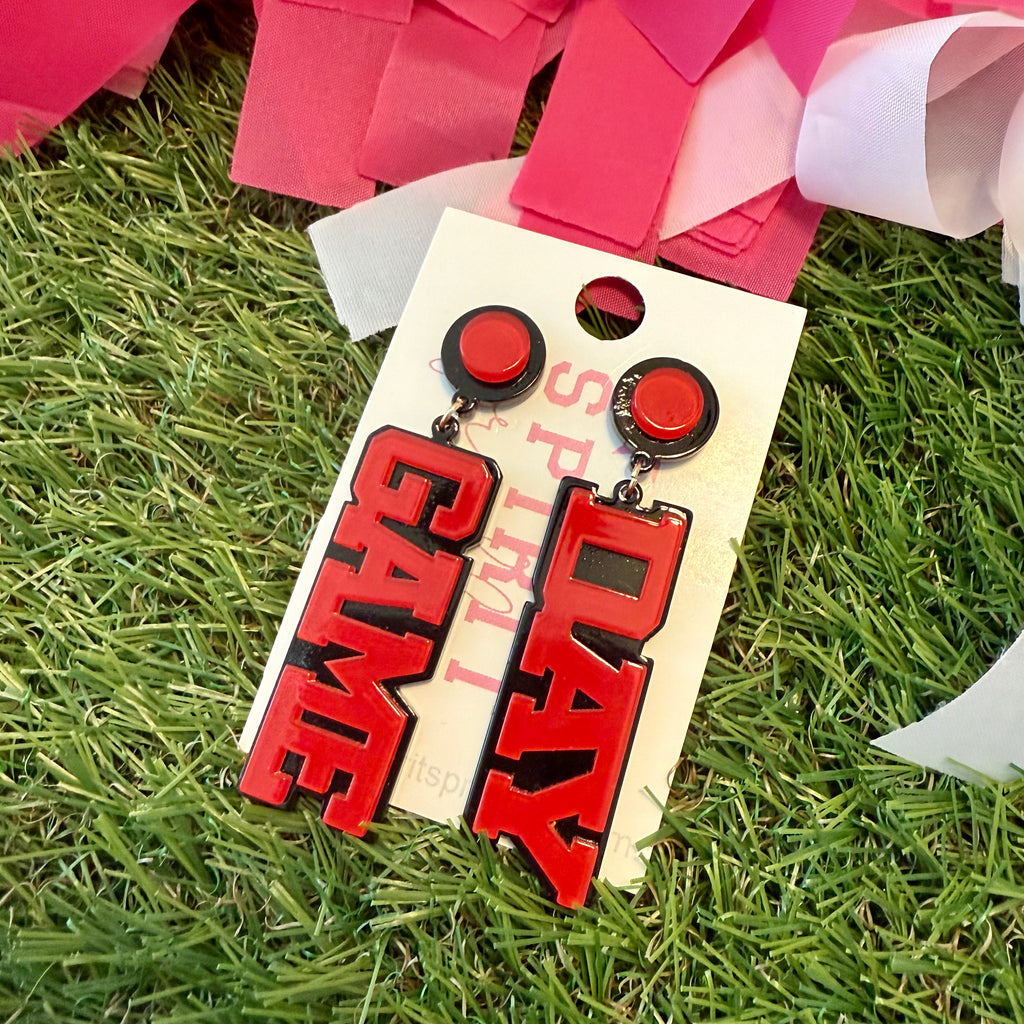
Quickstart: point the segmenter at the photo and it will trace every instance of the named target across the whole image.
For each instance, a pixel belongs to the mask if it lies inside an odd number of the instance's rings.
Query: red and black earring
[[[461,421],[480,401],[499,402],[519,397],[538,382],[545,360],[544,337],[532,320],[516,308],[486,305],[463,314],[446,332],[441,351],[443,370],[455,390],[450,408],[435,420],[429,438],[392,425],[379,429],[368,438],[351,482],[352,499],[342,509],[239,781],[239,791],[254,800],[274,806],[286,805],[299,789],[323,797],[321,816],[328,825],[360,837],[388,799],[414,726],[414,716],[396,692],[398,686],[432,677],[472,565],[463,552],[479,540],[500,482],[500,470],[492,459],[453,446]]]
[[[630,477],[620,482],[606,498],[592,482],[567,477],[561,483],[533,578],[533,598],[520,620],[465,815],[474,831],[510,838],[532,863],[558,903],[570,907],[584,903],[608,840],[610,826],[652,666],[642,653],[645,642],[664,625],[692,518],[687,509],[657,501],[644,508],[640,477],[662,459],[678,459],[694,454],[708,441],[717,426],[719,406],[714,387],[698,369],[677,359],[655,358],[635,364],[619,380],[612,399],[613,421],[620,435],[633,450]]]

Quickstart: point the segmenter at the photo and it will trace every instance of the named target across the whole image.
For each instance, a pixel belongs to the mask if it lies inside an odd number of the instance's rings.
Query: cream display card
[[[444,214],[308,552],[240,742],[250,749],[342,507],[351,497],[350,482],[369,435],[388,423],[429,436],[431,424],[450,404],[452,388],[440,370],[440,344],[450,326],[466,311],[489,304],[519,308],[541,328],[547,348],[546,366],[534,391],[504,406],[481,406],[467,420],[456,444],[495,459],[503,477],[480,544],[468,551],[473,567],[433,679],[404,686],[400,694],[417,718],[390,803],[441,822],[459,818],[466,804],[521,612],[531,597],[531,577],[560,479],[568,475],[595,482],[604,495],[629,473],[629,452],[613,428],[608,402],[622,372],[644,358],[677,357],[699,368],[713,384],[721,406],[718,426],[706,447],[687,460],[663,462],[643,480],[645,501],[671,502],[692,512],[692,521],[672,601],[663,626],[643,647],[653,666],[598,873],[612,884],[629,885],[645,872],[636,844],[657,829],[735,565],[734,545],[741,542],[805,318],[802,309],[449,209]],[[646,312],[636,331],[622,340],[597,341],[576,320],[576,298],[585,284],[607,278],[623,278],[641,292]]]

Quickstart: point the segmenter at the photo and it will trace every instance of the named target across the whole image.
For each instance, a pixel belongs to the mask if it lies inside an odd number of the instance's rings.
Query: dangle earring
[[[454,446],[462,418],[480,402],[500,402],[518,398],[537,383],[545,361],[544,338],[534,322],[519,310],[503,306],[483,306],[463,314],[447,331],[441,349],[442,370],[455,389],[449,409],[434,421],[430,437],[387,425],[369,436],[351,480],[351,500],[344,505],[288,649],[287,655],[238,783],[241,794],[274,807],[286,805],[299,789],[322,797],[322,821],[335,828],[360,837],[387,801],[416,720],[396,691],[399,686],[432,677],[473,563],[463,552],[478,541],[501,480],[494,460]]]
[[[656,500],[644,508],[640,478],[662,459],[678,459],[694,454],[709,440],[718,422],[719,404],[713,385],[696,367],[676,359],[652,358],[633,365],[618,381],[612,397],[613,423],[632,452],[630,475],[603,497],[595,483],[573,478],[562,479],[533,577],[533,598],[522,614],[465,814],[474,832],[510,838],[533,865],[559,904],[569,907],[583,904],[609,838],[610,826],[653,663],[641,655],[645,643],[664,624],[691,523],[689,510]]]

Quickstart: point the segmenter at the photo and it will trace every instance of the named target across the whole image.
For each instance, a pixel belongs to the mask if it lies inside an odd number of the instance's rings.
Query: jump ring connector
[[[432,423],[432,434],[435,440],[451,443],[459,433],[460,426],[459,415],[472,411],[477,404],[475,400],[468,398],[460,392],[456,392],[448,409]]]
[[[639,450],[633,453],[630,461],[632,472],[632,477],[634,480],[642,473],[648,472],[653,469],[656,461],[654,457],[645,451]]]
[[[630,505],[637,505],[642,500],[643,492],[638,482],[641,474],[650,471],[655,463],[655,459],[647,453],[642,451],[637,451],[630,457],[631,473],[629,478],[620,482],[615,489],[616,498],[623,503]]]
[[[641,487],[633,478],[621,480],[616,486],[614,492],[615,500],[621,504],[633,507],[639,505],[643,497],[643,491]]]

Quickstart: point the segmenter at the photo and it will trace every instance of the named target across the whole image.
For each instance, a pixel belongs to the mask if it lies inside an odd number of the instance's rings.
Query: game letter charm
[[[344,507],[239,784],[242,794],[276,806],[288,802],[295,786],[324,796],[323,821],[350,834],[362,835],[393,781],[389,776],[406,743],[411,713],[395,691],[396,686],[431,677],[472,563],[461,552],[477,541],[501,476],[492,460],[389,426],[370,437],[353,481],[353,501]]]
[[[481,400],[496,402],[514,398],[534,386],[543,368],[545,347],[537,326],[517,309],[493,306],[471,310],[451,325],[442,344],[442,366],[455,391],[450,408],[434,422],[430,438],[390,425],[369,436],[351,483],[352,500],[344,506],[322,560],[238,784],[249,798],[275,806],[285,805],[300,789],[322,797],[322,821],[347,833],[361,837],[385,803],[396,778],[416,720],[397,692],[399,686],[432,678],[472,566],[464,551],[479,540],[501,478],[494,460],[453,446],[463,416]]]

